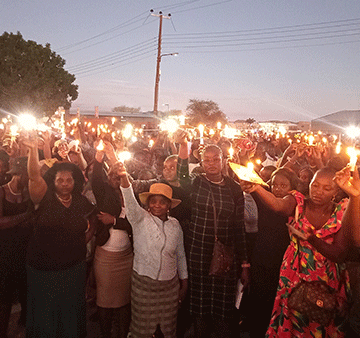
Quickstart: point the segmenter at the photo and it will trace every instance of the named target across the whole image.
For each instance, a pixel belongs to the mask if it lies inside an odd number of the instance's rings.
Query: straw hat
[[[150,191],[148,192],[141,193],[139,194],[139,198],[142,203],[146,205],[149,197],[153,195],[161,195],[171,200],[171,208],[175,207],[181,203],[181,200],[172,198],[172,193],[173,193],[172,189],[169,185],[161,183],[156,183],[150,186]]]

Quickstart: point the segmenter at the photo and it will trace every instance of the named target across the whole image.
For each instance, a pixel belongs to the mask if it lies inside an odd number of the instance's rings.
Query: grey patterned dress
[[[201,176],[189,176],[188,160],[178,159],[178,174],[182,186],[188,193],[191,200],[191,220],[187,234],[187,244],[186,251],[188,262],[189,280],[190,310],[191,314],[202,317],[206,315],[223,318],[230,318],[235,307],[236,284],[240,274],[241,261],[247,260],[244,220],[244,200],[242,191],[239,185],[229,177],[225,177],[225,185],[213,184]],[[220,241],[225,244],[234,246],[236,257],[234,267],[225,277],[208,276],[215,238],[214,233],[214,218],[213,199],[214,199],[218,222],[218,236]]]

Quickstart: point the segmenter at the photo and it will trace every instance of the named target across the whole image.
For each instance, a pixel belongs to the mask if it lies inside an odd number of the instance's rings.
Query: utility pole
[[[153,10],[150,10],[152,16],[154,16],[159,17],[160,21],[159,22],[159,26],[158,45],[157,62],[156,69],[155,84],[154,103],[154,107],[153,109],[156,114],[158,111],[158,97],[159,91],[160,71],[160,66],[162,54],[161,56],[162,33],[162,24],[163,18],[168,19],[170,19],[171,15],[170,13],[166,16],[163,15],[161,11],[157,14],[153,14]]]

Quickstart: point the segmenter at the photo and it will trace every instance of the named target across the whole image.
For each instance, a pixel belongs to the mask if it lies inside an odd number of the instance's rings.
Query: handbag
[[[214,225],[215,239],[211,262],[209,272],[209,276],[224,276],[232,269],[234,261],[234,247],[223,244],[218,238],[218,222],[213,193],[211,192],[213,202],[214,218]]]
[[[337,292],[324,281],[306,281],[300,278],[300,243],[297,239],[298,249],[298,262],[299,266],[298,270],[298,274],[300,281],[293,289],[289,297],[288,304],[289,308],[301,313],[303,316],[307,317],[309,321],[318,323],[324,326],[328,326],[335,317],[337,312]],[[342,282],[342,278],[340,279],[338,292],[341,288]],[[298,214],[296,209],[295,218],[295,222],[297,222]]]

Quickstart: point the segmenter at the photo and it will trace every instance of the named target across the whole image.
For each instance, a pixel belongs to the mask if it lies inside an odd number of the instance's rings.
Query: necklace
[[[68,196],[70,197],[66,199],[61,198],[56,192],[56,197],[63,203],[68,203],[72,201],[72,195]]]
[[[16,195],[21,195],[21,191],[20,193],[15,193],[12,189],[10,185],[10,181],[7,185],[8,185],[9,190],[11,194]]]
[[[221,177],[223,178],[219,181],[214,181],[210,180],[205,174],[205,178],[210,182],[216,184],[220,184],[224,182],[224,177]]]

